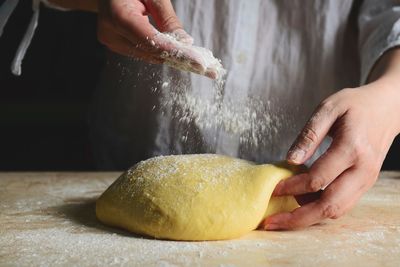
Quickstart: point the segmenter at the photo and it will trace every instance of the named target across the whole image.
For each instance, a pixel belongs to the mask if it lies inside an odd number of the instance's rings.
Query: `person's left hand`
[[[351,209],[359,199],[376,181],[383,161],[395,137],[400,131],[400,92],[399,79],[394,76],[387,76],[372,83],[358,88],[342,90],[323,101],[312,116],[288,153],[287,161],[294,164],[302,164],[311,157],[325,136],[329,135],[333,140],[328,150],[318,159],[314,162],[307,173],[296,175],[280,182],[274,192],[274,196],[289,195],[299,196],[324,189],[317,199],[305,204],[291,212],[277,214],[267,218],[260,224],[259,228],[267,230],[290,229],[301,228],[318,223],[327,218],[335,219],[341,216]]]

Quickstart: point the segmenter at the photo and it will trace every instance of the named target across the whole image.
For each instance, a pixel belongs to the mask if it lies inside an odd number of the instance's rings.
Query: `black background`
[[[11,74],[10,67],[13,57],[31,17],[31,1],[21,1],[10,19],[0,40],[0,171],[25,170],[95,170],[88,136],[87,113],[88,107],[102,67],[105,60],[103,47],[96,41],[96,14],[77,12],[62,12],[41,8],[39,26],[22,65],[22,76],[16,77]],[[397,158],[400,153],[400,141],[396,139],[384,164],[384,169],[400,169]]]
[[[41,8],[39,25],[31,45],[22,64],[22,76],[16,78],[10,71],[10,65],[20,41],[26,29],[32,14],[30,6],[32,1],[20,1],[9,21],[0,40],[0,164],[0,170],[89,170],[94,169],[88,136],[87,115],[88,106],[104,62],[104,52],[96,37],[96,15],[91,13],[77,12],[60,12],[45,8]]]

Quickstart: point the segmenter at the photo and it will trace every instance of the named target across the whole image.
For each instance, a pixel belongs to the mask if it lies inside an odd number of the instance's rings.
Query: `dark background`
[[[61,12],[41,7],[39,25],[22,65],[22,76],[17,77],[10,73],[10,66],[20,41],[29,23],[32,14],[31,7],[31,1],[20,1],[9,21],[0,40],[0,170],[90,170],[95,168],[90,150],[90,145],[88,137],[87,113],[88,107],[101,70],[104,63],[104,49],[97,41],[96,36],[96,15],[91,13],[77,12]]]
[[[10,66],[17,48],[31,17],[31,1],[21,1],[10,19],[0,40],[0,171],[25,170],[91,170],[95,169],[90,147],[87,119],[88,107],[101,70],[105,60],[103,47],[96,41],[96,14],[76,12],[62,12],[41,8],[39,26],[22,65],[22,76],[18,77],[13,76],[10,71]],[[384,169],[400,169],[400,165],[397,158],[400,154],[400,142],[397,138],[384,164]]]

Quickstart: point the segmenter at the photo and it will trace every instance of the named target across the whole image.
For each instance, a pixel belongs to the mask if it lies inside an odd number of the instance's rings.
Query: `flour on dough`
[[[99,220],[108,225],[119,227],[135,233],[162,239],[183,240],[219,240],[236,238],[255,229],[263,218],[274,213],[285,211],[291,211],[299,206],[293,197],[271,197],[272,192],[278,182],[294,174],[293,170],[275,165],[257,165],[251,162],[225,156],[210,154],[199,154],[197,155],[180,155],[155,157],[139,163],[120,176],[98,199],[96,205],[96,214]]]

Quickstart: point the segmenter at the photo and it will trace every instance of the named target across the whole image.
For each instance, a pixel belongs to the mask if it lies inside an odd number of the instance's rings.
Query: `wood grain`
[[[94,206],[96,198],[118,177],[119,173],[0,173],[0,266],[69,266],[73,265],[88,266],[264,266],[272,265],[294,266],[399,266],[400,260],[400,172],[383,172],[377,183],[362,199],[352,212],[337,220],[331,220],[304,230],[280,232],[268,232],[254,231],[240,239],[228,241],[204,242],[178,242],[149,239],[136,236],[124,231],[104,226],[95,219]]]

